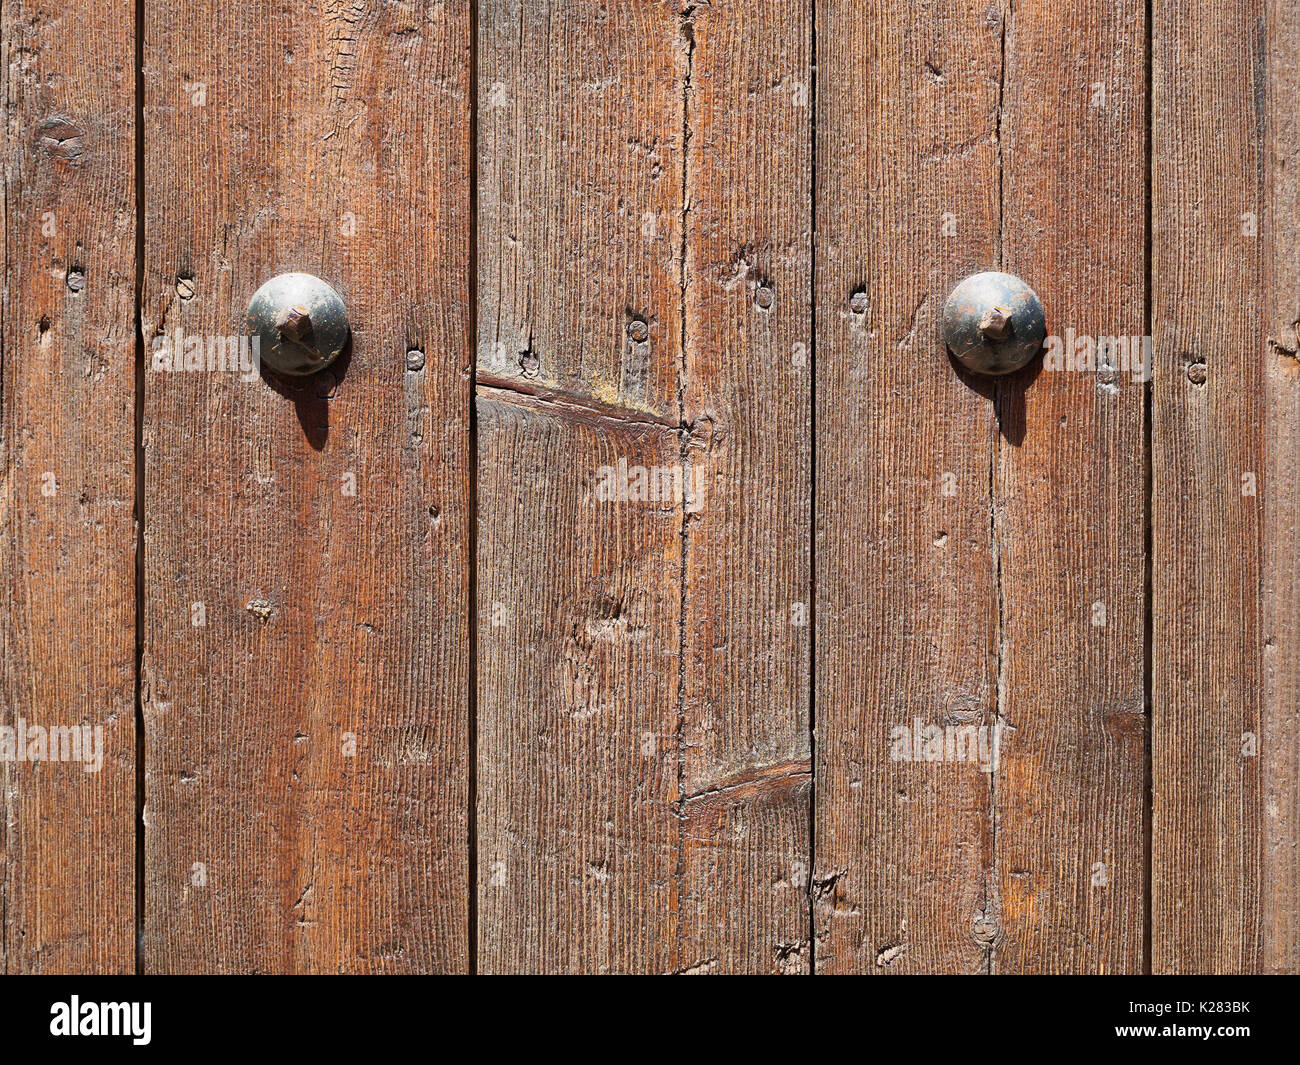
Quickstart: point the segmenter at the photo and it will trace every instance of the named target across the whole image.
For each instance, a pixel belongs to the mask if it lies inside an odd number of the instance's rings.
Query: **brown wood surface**
[[[665,970],[675,969],[679,775],[682,507],[596,499],[600,466],[668,467],[680,464],[681,269],[684,53],[673,4],[542,4],[500,1],[482,4],[478,23],[479,189],[478,305],[477,846],[478,959],[480,972]]]
[[[824,3],[819,18],[818,510],[819,514],[817,874],[819,966],[823,971],[1129,971],[1141,969],[1143,874],[1143,384],[1124,377],[1028,370],[999,381],[972,379],[935,357],[937,317],[948,289],[969,272],[1001,268],[1027,278],[1046,305],[1050,331],[1140,336],[1142,330],[1143,197],[1143,21],[1137,5],[1095,19],[1084,5],[866,7]],[[972,764],[893,760],[890,729],[914,723],[1001,726],[1000,763],[989,773]],[[1077,51],[1109,57],[1060,84],[1059,71]],[[1090,82],[1106,84],[1107,106],[1093,107]],[[1093,622],[1097,602],[1107,610],[1103,627]]]
[[[998,936],[991,959],[994,972],[1126,973],[1142,971],[1145,909],[1145,710],[1144,667],[1145,493],[1144,372],[1099,365],[1091,372],[1029,371],[997,386],[1002,425],[993,477],[993,540],[1001,637],[996,651],[999,718],[1011,729],[993,784],[996,804],[994,851]],[[1001,104],[1001,267],[1033,284],[1047,311],[1049,335],[1141,338],[1144,326],[1145,170],[1145,13],[1141,2],[1100,6],[1084,0],[1048,4],[1009,4],[1004,8]]]
[[[1152,969],[1158,973],[1238,972],[1261,966],[1262,777],[1260,753],[1247,754],[1248,734],[1260,737],[1265,658],[1261,597],[1263,513],[1271,491],[1264,449],[1265,361],[1286,358],[1266,348],[1267,317],[1263,296],[1263,127],[1267,106],[1262,3],[1186,7],[1158,2],[1153,9],[1152,116],[1152,327],[1155,349],[1152,454]]]
[[[0,760],[0,971],[875,973],[1296,972],[1300,967],[1300,569],[1293,546],[1300,503],[1299,0],[1217,5],[811,0],[485,0],[92,5],[77,12],[23,0],[0,13],[7,143],[0,346],[0,724],[103,726],[103,768]],[[1052,335],[1154,337],[1154,379],[1123,365],[974,377],[943,356],[937,318],[951,286],[985,268],[1016,272],[1038,290]],[[348,301],[353,345],[333,369],[306,381],[154,368],[160,338],[239,339],[253,290],[289,269],[319,274]],[[899,728],[1001,727],[998,764],[900,759]],[[609,500],[601,487],[626,468],[686,494]]]
[[[810,13],[804,4],[687,6],[646,1],[629,5],[487,3],[480,15],[480,219],[479,383],[517,395],[482,403],[479,442],[479,876],[481,964],[486,971],[515,968],[669,971],[803,971],[808,966],[808,531],[810,515]],[[637,446],[629,465],[681,467],[703,484],[698,506],[594,500],[596,472]],[[600,415],[612,439],[605,452],[567,423]],[[577,641],[571,668],[580,684],[558,671],[567,641]],[[526,553],[507,540],[511,529],[531,542]]]
[[[479,565],[478,572],[478,879],[480,972],[668,970],[676,967],[677,944],[671,921],[677,892],[677,696],[679,683],[681,514],[679,506],[601,502],[595,495],[596,472],[602,465],[664,466],[680,458],[675,431],[653,422],[635,422],[557,403],[540,403],[506,390],[481,388],[478,406]]]
[[[1265,256],[1268,335],[1265,354],[1267,490],[1264,499],[1264,718],[1261,724],[1264,850],[1261,872],[1262,970],[1274,973],[1300,972],[1300,609],[1300,554],[1294,550],[1300,504],[1300,311],[1300,107],[1300,66],[1294,44],[1300,34],[1300,5],[1293,0],[1270,0],[1266,11],[1267,75]]]
[[[3,303],[0,307],[0,581],[0,727],[102,729],[101,765],[0,760],[0,972],[131,972],[135,963],[135,602],[134,449],[136,230],[134,203],[135,126],[133,5],[115,0],[84,11],[47,3],[5,3],[0,28],[5,118]]]
[[[812,623],[810,570],[812,413],[811,226],[812,11],[806,0],[754,4],[730,0],[697,7],[683,19],[683,43],[687,50],[686,126],[683,414],[689,467],[702,469],[704,492],[685,524],[684,657],[680,751],[683,810],[681,935],[690,946],[679,964],[725,971],[804,973],[811,963],[809,908],[811,759],[809,670]]]
[[[144,966],[149,971],[455,971],[469,968],[468,921],[469,184],[470,34],[467,5],[434,3],[378,9],[297,2],[273,8],[211,1],[187,6],[147,4],[144,58],[145,218],[144,335],[239,335],[252,291],[276,273],[301,269],[329,280],[348,301],[353,347],[326,376],[278,387],[224,373],[148,373],[145,384],[145,639],[142,685],[146,737]],[[408,350],[424,352],[423,369],[407,369]],[[194,603],[204,604],[205,625],[194,625]]]
[[[937,318],[948,287],[967,273],[993,265],[997,252],[999,26],[976,5],[820,3],[818,7],[817,346],[816,866],[813,880],[819,972],[976,972],[988,968],[988,937],[982,918],[992,886],[991,781],[976,765],[891,760],[892,728],[993,723],[996,604],[990,535],[989,487],[995,420],[987,400],[937,353]],[[946,213],[956,225],[945,236]]]

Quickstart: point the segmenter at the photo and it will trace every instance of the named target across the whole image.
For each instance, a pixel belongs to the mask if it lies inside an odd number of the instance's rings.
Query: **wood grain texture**
[[[9,732],[0,774],[0,972],[130,972],[135,966],[135,627],[134,424],[135,158],[133,5],[114,1],[83,11],[48,3],[5,3],[0,28],[6,132],[0,410],[0,725],[7,729],[91,729],[82,761],[15,761],[21,733]],[[65,732],[58,742],[61,757],[75,753]],[[41,754],[39,737],[23,754]]]
[[[660,971],[803,971],[808,959],[807,875],[809,858],[808,614],[810,254],[810,13],[806,5],[526,4],[487,3],[480,15],[480,243],[479,382],[518,394],[484,406],[480,435],[480,946],[482,967]],[[673,574],[651,573],[642,555],[664,558],[662,499],[640,518],[644,502],[589,503],[597,470],[619,460],[680,473],[699,493],[677,495]],[[573,633],[609,627],[617,620],[588,692],[556,684],[548,666]],[[494,540],[521,509],[530,531],[565,517],[553,550],[526,565]],[[521,771],[562,791],[572,811],[549,821],[501,792]],[[617,827],[604,810],[621,793],[644,818],[620,843],[617,877],[586,853]],[[632,445],[651,431],[657,451],[629,457],[553,423],[595,418]],[[551,468],[553,452],[575,468],[566,487],[542,496],[516,478]],[[493,429],[501,401],[534,413]],[[563,751],[539,750],[556,720],[566,724]],[[486,620],[499,604],[525,641]],[[656,654],[619,644],[651,640]],[[644,586],[624,584],[630,566]],[[613,776],[595,783],[590,766]]]
[[[1300,316],[1300,86],[1300,67],[1293,44],[1300,33],[1300,5],[1293,0],[1272,0],[1267,6],[1266,32],[1268,91],[1265,168],[1267,203],[1264,230],[1268,335],[1265,362],[1266,415],[1263,553],[1264,567],[1264,718],[1261,729],[1264,846],[1261,872],[1262,970],[1275,973],[1300,973],[1300,622],[1295,605],[1300,601],[1300,554],[1294,550],[1300,506]]]
[[[919,762],[892,756],[896,729],[994,724],[994,659],[997,621],[988,491],[996,422],[988,400],[955,372],[936,341],[939,313],[948,288],[966,274],[992,265],[997,254],[999,24],[978,4],[853,4],[825,1],[818,4],[817,345],[816,865],[814,882],[818,972],[975,972],[987,969],[993,844],[989,774],[969,762]]]
[[[812,339],[811,302],[811,7],[801,0],[754,4],[733,0],[696,7],[682,23],[689,67],[685,97],[687,131],[683,404],[689,466],[702,478],[704,491],[687,517],[682,750],[688,843],[683,847],[683,935],[701,954],[691,965],[715,956],[724,970],[806,972],[811,957],[808,901],[811,772],[809,722]],[[721,819],[729,829],[701,848],[692,797],[725,786],[733,802],[760,781],[760,790]]]
[[[538,0],[482,0],[478,22],[479,185],[478,372],[480,379],[583,398],[678,422],[680,413],[681,333],[680,266],[683,154],[683,83],[686,59],[675,4],[667,0],[608,4]],[[646,323],[646,339],[633,341],[627,330],[634,321]]]
[[[0,972],[196,972],[1121,973],[1300,971],[1300,562],[1300,222],[1300,0],[1189,6],[1081,0],[770,0],[432,0],[380,6],[331,0],[144,2],[145,39],[120,0],[77,11],[21,0],[0,9],[6,147],[0,365],[0,727],[102,727],[98,767],[0,759]],[[1040,365],[1000,380],[973,378],[943,356],[937,319],[951,285],[980,269],[1007,269],[1037,288],[1054,336],[1154,338],[1154,381],[1132,364]],[[353,348],[324,376],[291,382],[211,366],[168,372],[152,356],[189,338],[206,359],[243,335],[249,295],[288,269],[320,274],[348,300]],[[926,760],[925,733],[999,727],[997,761],[979,746]],[[144,883],[136,884],[137,801],[144,804]],[[136,126],[137,49],[144,62],[144,125]]]
[[[1001,625],[998,665],[999,716],[1010,731],[995,783],[998,934],[991,959],[994,972],[1124,973],[1142,971],[1145,905],[1145,455],[1144,402],[1147,374],[1116,351],[1082,372],[1036,367],[996,386],[1003,427],[993,480],[993,528]],[[1007,4],[1003,16],[1001,267],[1033,284],[1048,313],[1048,333],[1063,337],[1133,338],[1139,354],[1145,319],[1145,15],[1142,3],[1097,4],[1074,0],[1050,5]]]
[[[146,475],[144,709],[147,745],[144,961],[148,971],[456,971],[469,967],[468,935],[469,165],[469,10],[457,2],[382,7],[298,2],[280,6],[208,2],[185,7],[147,4],[145,49],[146,229],[144,336],[239,336],[251,292],[276,273],[300,269],[326,278],[348,301],[352,349],[326,374],[292,385],[220,372],[149,372],[145,382]],[[411,350],[423,352],[423,368],[407,369]]]
[[[1142,334],[1142,18],[1137,7],[1094,13],[1080,5],[871,8],[826,3],[819,7],[818,336],[818,747],[817,864],[818,960],[821,971],[1110,971],[1140,969],[1143,892],[1142,544],[1143,472],[1142,383],[1089,373],[1044,373],[1037,363],[1009,379],[983,381],[958,371],[942,356],[936,321],[948,289],[969,272],[1004,268],[1037,287],[1053,326],[1094,336]],[[916,728],[1001,727],[998,758],[927,762],[904,758]],[[1078,51],[1108,57],[1061,85],[1058,74]],[[1110,90],[1107,107],[1091,103],[1097,80]]]
[[[1266,348],[1267,314],[1262,301],[1263,251],[1258,222],[1264,210],[1261,130],[1266,106],[1263,4],[1247,3],[1201,8],[1158,3],[1153,7],[1152,184],[1152,316],[1156,364],[1152,425],[1153,671],[1152,968],[1156,973],[1251,972],[1261,965],[1261,761],[1246,734],[1259,737],[1264,676],[1261,545],[1263,505],[1270,492],[1264,453],[1264,360],[1283,357]]]
[[[483,973],[670,971],[678,966],[673,920],[677,886],[677,689],[679,685],[681,510],[675,503],[621,502],[598,499],[601,466],[668,467],[679,461],[680,447],[673,430],[650,422],[632,423],[553,404],[538,405],[505,391],[482,389],[478,405],[479,489],[478,589],[479,645],[478,803],[479,969]]]
[[[479,13],[478,548],[478,955],[480,972],[672,971],[678,967],[677,905],[683,518],[680,502],[596,498],[600,469],[681,467],[680,423],[683,88],[686,60],[673,3],[542,3],[488,0]]]

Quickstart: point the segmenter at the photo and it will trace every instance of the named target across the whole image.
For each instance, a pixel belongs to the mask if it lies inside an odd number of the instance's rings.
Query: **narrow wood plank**
[[[812,342],[811,297],[812,6],[803,0],[756,4],[730,0],[693,8],[681,27],[687,54],[686,127],[690,135],[686,175],[686,242],[683,399],[689,467],[704,489],[687,516],[682,747],[687,842],[683,849],[683,937],[699,954],[682,965],[702,965],[714,957],[719,971],[807,972],[811,956],[808,898],[811,774],[809,720]]]
[[[350,362],[309,381],[287,384],[220,372],[150,372],[146,379],[145,718],[147,744],[145,962],[149,971],[430,971],[468,968],[468,493],[469,17],[467,4],[427,3],[374,10],[297,2],[275,7],[210,0],[182,8],[151,2],[146,10],[146,219],[145,336],[239,336],[251,292],[277,272],[305,269],[330,281],[347,300],[353,332]]]
[[[480,287],[479,383],[517,394],[480,405],[479,744],[480,961],[484,970],[800,971],[808,967],[808,636],[810,149],[810,21],[807,4],[683,6],[667,2],[523,4],[499,0],[480,12]],[[617,470],[620,459],[691,486],[665,499],[592,502],[602,465]],[[555,681],[569,643],[593,631],[610,643],[582,653],[581,687]],[[536,557],[501,539],[513,528],[536,540]],[[619,808],[631,802],[636,821],[624,828]],[[519,799],[519,787],[545,790],[543,798]]]
[[[1264,847],[1262,871],[1262,970],[1275,973],[1300,973],[1300,742],[1300,619],[1295,608],[1300,599],[1300,553],[1294,549],[1300,505],[1300,319],[1300,110],[1300,65],[1293,45],[1300,33],[1300,5],[1293,0],[1271,0],[1267,7],[1268,89],[1265,238],[1269,327],[1265,365],[1267,459],[1264,501],[1264,719],[1261,724],[1260,749],[1264,812]]]
[[[675,501],[596,498],[602,472],[681,468],[679,379],[681,358],[682,81],[685,63],[674,4],[643,2],[612,5],[485,0],[479,11],[478,550],[478,960],[480,972],[669,971],[677,967],[676,910],[682,509]]]
[[[131,972],[135,963],[135,619],[134,431],[135,361],[135,55],[133,5],[115,0],[88,10],[41,2],[6,2],[0,27],[6,123],[3,290],[0,312],[0,580],[0,931],[0,972]]]
[[[978,763],[912,760],[913,732],[995,724],[994,670],[996,607],[990,536],[989,486],[995,421],[988,400],[953,371],[935,336],[946,289],[967,273],[990,267],[997,253],[999,24],[985,5],[920,2],[857,4],[821,0],[817,9],[817,503],[815,920],[819,972],[977,972],[988,968],[993,835],[989,775]]]
[[[1156,366],[1152,430],[1153,676],[1152,967],[1157,973],[1252,972],[1261,964],[1261,775],[1259,749],[1263,676],[1261,525],[1264,499],[1279,487],[1268,484],[1263,442],[1265,367],[1268,318],[1263,302],[1263,252],[1259,223],[1264,207],[1261,130],[1266,109],[1263,3],[1249,0],[1240,4],[1190,8],[1162,2],[1153,5],[1152,308]]]
[[[1043,366],[997,386],[1003,427],[993,480],[994,538],[1002,635],[997,651],[999,716],[1010,731],[995,780],[998,935],[991,960],[994,972],[1109,973],[1142,971],[1145,906],[1145,770],[1144,599],[1146,462],[1144,419],[1146,373],[1119,349],[1082,372],[1058,371],[1050,351]],[[1145,12],[1139,1],[1100,6],[1085,0],[1046,5],[1009,4],[1004,8],[1002,99],[1000,127],[1002,267],[1033,284],[1047,311],[1049,336],[1075,337],[1076,350],[1088,350],[1084,338],[1132,338],[1125,346],[1140,354],[1145,325]]]

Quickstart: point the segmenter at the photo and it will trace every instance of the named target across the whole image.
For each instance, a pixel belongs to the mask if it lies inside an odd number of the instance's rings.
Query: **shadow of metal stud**
[[[942,338],[952,355],[970,371],[987,375],[1003,375],[1019,370],[1034,358],[1042,349],[1046,334],[1044,309],[1036,294],[1024,281],[1012,275],[996,272],[984,272],[967,277],[954,288],[946,300],[941,317]]]
[[[276,276],[261,286],[250,300],[247,317],[248,336],[258,339],[258,354],[262,363],[277,373],[298,376],[313,374],[330,365],[342,351],[350,334],[345,304],[337,292],[323,280],[306,273],[287,273]]]

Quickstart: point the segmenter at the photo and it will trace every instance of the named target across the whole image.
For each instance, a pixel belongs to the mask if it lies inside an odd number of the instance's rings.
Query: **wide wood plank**
[[[114,0],[85,10],[44,2],[6,2],[0,23],[6,128],[3,216],[3,302],[0,309],[0,692],[0,972],[131,972],[135,965],[135,438],[135,53],[133,5]]]
[[[915,761],[911,736],[928,728],[989,727],[997,722],[994,668],[997,623],[989,492],[996,421],[987,396],[962,379],[942,354],[936,324],[948,286],[997,260],[999,25],[983,4],[853,4],[823,0],[818,6],[817,318],[816,862],[814,881],[818,972],[985,972],[994,926],[990,773],[977,762]]]
[[[1109,971],[1140,968],[1143,886],[1142,514],[1144,482],[1141,375],[1025,371],[1000,381],[967,376],[944,357],[936,319],[949,288],[970,272],[1004,268],[1034,285],[1047,306],[1049,331],[1139,337],[1142,330],[1142,22],[1139,8],[1095,13],[1078,4],[1028,10],[1013,5],[824,5],[819,6],[818,347],[817,871],[818,965],[821,971]],[[929,762],[918,736],[981,728],[987,754],[946,746]],[[1061,65],[1081,47],[1109,59],[1059,85]]]
[[[323,375],[290,384],[220,372],[149,372],[145,392],[146,494],[144,700],[147,757],[144,956],[149,971],[454,971],[468,968],[469,266],[469,9],[463,4],[363,7],[295,2],[277,7],[209,0],[183,7],[150,2],[145,17],[146,271],[143,314],[145,338],[238,336],[251,292],[276,273],[300,269],[326,278],[348,301],[352,351]]]
[[[808,761],[811,25],[807,3],[683,5],[663,2],[523,4],[501,1],[480,11],[480,237],[478,378],[483,387],[516,393],[480,406],[479,787],[480,960],[485,971],[513,968],[661,971],[802,971],[808,967],[809,765]],[[594,500],[599,469],[619,462],[678,478],[685,489],[664,500]],[[552,675],[570,640],[603,633],[579,690]],[[538,789],[565,812],[542,818],[533,799],[503,800],[506,787]],[[536,557],[500,540],[514,527],[537,542]],[[579,427],[601,424],[609,439]]]
[[[1261,718],[1265,645],[1260,591],[1262,517],[1267,496],[1287,486],[1270,484],[1264,451],[1265,362],[1286,358],[1267,349],[1261,219],[1264,209],[1262,125],[1266,109],[1263,3],[1189,7],[1161,2],[1153,6],[1152,312],[1156,365],[1153,413],[1152,557],[1153,675],[1152,968],[1157,973],[1244,972],[1261,965]],[[1274,731],[1272,743],[1295,743]]]
[[[1145,14],[1141,2],[1099,6],[1086,0],[1048,5],[1007,4],[1002,19],[1000,266],[1033,284],[1046,309],[1049,336],[1070,338],[1085,356],[1082,370],[1059,369],[1050,349],[1042,364],[996,386],[1002,426],[993,476],[993,532],[1001,635],[996,651],[999,718],[1008,730],[999,771],[994,775],[997,936],[990,961],[994,972],[1140,973],[1145,905],[1145,688],[1144,683],[1145,373],[1141,357],[1144,327],[1145,145]],[[1102,338],[1114,338],[1111,354],[1095,355]]]

